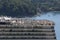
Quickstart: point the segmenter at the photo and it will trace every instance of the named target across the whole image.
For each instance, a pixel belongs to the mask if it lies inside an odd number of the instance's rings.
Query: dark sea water
[[[33,17],[33,19],[39,20],[43,19],[41,20],[45,19],[50,20],[55,22],[55,26],[53,27],[55,27],[55,31],[57,40],[60,40],[60,12],[48,12],[47,14],[43,14],[39,16]]]

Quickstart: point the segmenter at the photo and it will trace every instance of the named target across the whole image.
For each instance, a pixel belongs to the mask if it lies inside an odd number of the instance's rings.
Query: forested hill
[[[55,11],[60,11],[60,0],[0,0],[0,15],[2,15],[6,16],[7,14],[7,16],[18,17],[27,17],[25,16],[30,17],[31,17],[37,14],[37,12],[42,12]]]

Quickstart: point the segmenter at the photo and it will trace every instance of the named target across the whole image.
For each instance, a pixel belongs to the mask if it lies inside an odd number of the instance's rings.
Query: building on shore
[[[4,18],[0,18],[0,40],[56,40],[56,37],[54,27],[55,23],[53,21],[45,20],[35,20],[23,18],[10,18],[12,19],[8,18],[6,21],[6,18],[2,17]]]

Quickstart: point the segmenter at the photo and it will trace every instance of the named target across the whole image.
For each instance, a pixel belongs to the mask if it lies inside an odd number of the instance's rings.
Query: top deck
[[[20,26],[54,26],[55,23],[53,21],[47,20],[37,20],[29,18],[7,18],[7,19],[4,17],[1,18],[0,16],[0,22],[11,23],[9,24],[17,26],[19,25]],[[1,24],[2,23],[0,23],[0,24]]]

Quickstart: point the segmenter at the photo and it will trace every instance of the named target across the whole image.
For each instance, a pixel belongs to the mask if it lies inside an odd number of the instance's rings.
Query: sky
[[[42,20],[40,19],[44,20],[43,19],[51,20],[55,22],[55,24],[54,28],[57,40],[60,40],[60,14],[55,14],[57,15],[52,14],[55,12],[48,12],[48,14],[45,14],[41,16],[33,17],[36,19]],[[58,13],[60,13],[59,11]]]

